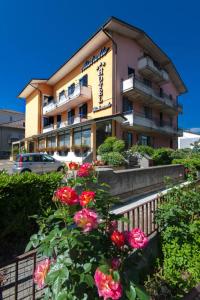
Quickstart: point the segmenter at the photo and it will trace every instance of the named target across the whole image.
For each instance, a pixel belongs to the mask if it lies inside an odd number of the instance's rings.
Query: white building
[[[191,148],[193,148],[192,144],[197,141],[200,140],[200,134],[198,134],[186,131],[183,131],[183,136],[179,137],[178,138],[178,149]]]

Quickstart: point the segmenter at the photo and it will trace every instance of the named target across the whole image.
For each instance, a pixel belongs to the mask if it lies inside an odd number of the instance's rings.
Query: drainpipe
[[[117,98],[116,100],[117,94],[117,90],[116,86],[117,80],[117,44],[114,40],[110,33],[103,28],[102,29],[102,30],[107,37],[111,40],[114,46],[114,82],[113,93],[113,97],[115,100],[115,115],[117,112]]]

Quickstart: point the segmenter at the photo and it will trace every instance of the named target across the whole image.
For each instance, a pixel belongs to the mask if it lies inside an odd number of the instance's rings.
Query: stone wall
[[[178,182],[183,181],[184,177],[184,165],[166,165],[164,166],[159,166],[146,168],[134,169],[130,169],[114,171],[113,169],[109,168],[98,168],[99,174],[99,178],[101,182],[106,182],[110,186],[110,190],[113,195],[117,195],[121,197],[121,198],[125,198],[134,195],[144,194],[151,191],[156,191],[164,187],[165,183],[166,177],[170,177],[174,182]]]

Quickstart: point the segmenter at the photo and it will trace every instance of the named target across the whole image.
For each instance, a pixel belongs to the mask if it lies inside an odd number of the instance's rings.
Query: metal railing
[[[162,103],[173,108],[177,109],[182,107],[180,103],[176,102],[175,101],[172,97],[164,92],[161,92],[157,90],[150,85],[149,85],[144,81],[140,78],[134,75],[133,76],[128,78],[128,79],[123,80],[122,85],[122,92],[124,93],[133,89],[138,92],[141,93],[142,93],[143,97],[145,95],[150,98],[151,97]]]
[[[40,299],[41,295],[42,295],[43,291],[38,290],[33,281],[33,273],[37,263],[41,261],[41,257],[36,257],[36,251],[34,250],[17,257],[7,265],[0,268],[0,300],[23,300],[21,299],[28,300],[33,300]]]
[[[84,86],[80,84],[76,84],[74,87],[73,91],[71,92],[70,93],[66,91],[64,95],[63,95],[59,98],[55,98],[50,101],[49,103],[44,105],[43,108],[43,114],[44,114],[48,113],[61,106],[78,97],[83,94],[85,94],[86,97],[89,98],[91,97],[91,87],[89,86]]]

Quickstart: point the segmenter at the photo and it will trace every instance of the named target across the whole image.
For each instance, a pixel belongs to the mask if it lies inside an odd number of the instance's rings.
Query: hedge
[[[63,176],[59,173],[54,173],[39,175],[32,173],[28,173],[9,175],[2,172],[0,175],[0,229],[1,227],[0,236],[0,258],[4,254],[15,252],[17,253],[24,250],[24,244],[37,229],[36,220],[29,217],[31,216],[43,213],[49,206],[54,205],[52,202],[52,196],[54,191],[59,185]],[[15,249],[9,249],[13,247]]]

